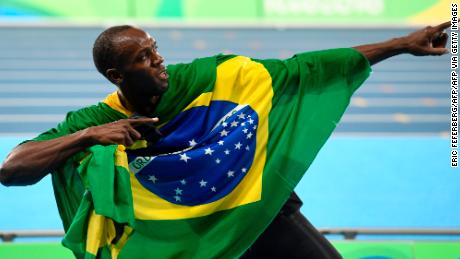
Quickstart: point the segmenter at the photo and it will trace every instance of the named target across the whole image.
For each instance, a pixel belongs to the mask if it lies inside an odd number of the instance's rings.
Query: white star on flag
[[[224,129],[224,131],[223,129],[220,133],[221,137],[223,136],[227,136],[229,132]]]
[[[176,195],[175,197],[174,195],[175,200],[177,201],[181,201],[181,197]]]
[[[228,177],[233,177],[234,175],[234,171],[228,171],[227,173]]]
[[[205,154],[207,155],[211,155],[212,157],[212,153],[215,151],[213,150],[209,147],[205,149]]]
[[[193,138],[190,142],[189,140],[189,145],[192,147],[196,145],[197,144]]]
[[[233,144],[235,145],[235,149],[240,149],[242,145],[239,141],[237,144]]]
[[[182,195],[182,190],[181,189],[177,187],[175,190],[176,195]]]
[[[227,149],[223,152],[227,155],[231,154],[229,153],[231,152]]]
[[[223,122],[222,125],[223,127],[227,127],[228,123],[227,122]]]
[[[250,149],[248,145],[244,148],[249,151]]]
[[[252,118],[248,120],[249,124],[253,124],[254,120]]]
[[[248,129],[244,128],[242,131],[246,134],[248,131]]]
[[[246,168],[242,168],[241,170],[244,174],[247,170]]]
[[[238,126],[238,122],[234,121],[231,123],[231,127],[237,127]]]
[[[220,159],[216,159],[215,161],[218,165],[221,161]]]
[[[187,161],[191,159],[192,158],[188,157],[185,153],[181,154],[180,155],[180,160],[182,160],[187,163]]]
[[[224,145],[224,141],[223,140],[219,140],[221,141],[218,141],[219,146],[220,145]]]
[[[216,188],[214,186],[211,188],[212,192],[216,192]]]
[[[242,113],[238,115],[238,118],[241,119],[245,119],[245,115],[246,114]]]
[[[257,127],[256,124],[255,126],[253,126],[254,131]]]
[[[240,126],[245,126],[245,122],[244,122],[240,124],[242,125]]]
[[[202,179],[199,183],[200,185],[200,187],[205,187],[207,183],[207,182]]]
[[[251,132],[247,134],[247,139],[250,139],[252,137],[252,133]]]
[[[156,182],[158,179],[153,175],[149,176],[149,179],[147,180],[154,182],[152,183],[156,183]]]

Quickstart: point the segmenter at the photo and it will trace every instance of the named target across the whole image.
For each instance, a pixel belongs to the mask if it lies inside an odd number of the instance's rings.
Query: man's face
[[[121,33],[114,43],[119,53],[118,66],[117,70],[120,74],[120,80],[118,84],[123,95],[131,105],[135,108],[136,112],[148,115],[153,111],[153,105],[158,99],[158,97],[166,91],[168,87],[168,77],[163,63],[164,59],[159,54],[157,50],[157,43],[149,34],[139,29],[133,28]]]

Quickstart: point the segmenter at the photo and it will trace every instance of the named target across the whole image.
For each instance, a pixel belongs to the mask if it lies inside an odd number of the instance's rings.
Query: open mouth
[[[167,80],[169,76],[168,75],[166,72],[167,71],[162,71],[160,74],[160,79],[165,80]]]

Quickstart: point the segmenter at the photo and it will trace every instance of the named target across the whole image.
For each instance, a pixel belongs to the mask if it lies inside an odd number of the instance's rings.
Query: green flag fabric
[[[367,78],[371,70],[367,59],[358,51],[349,48],[303,53],[286,60],[258,60],[236,55],[221,55],[196,60],[189,64],[168,65],[169,88],[161,98],[155,112],[160,119],[159,126],[164,138],[148,147],[143,140],[131,147],[113,145],[107,146],[96,145],[74,156],[52,174],[55,196],[66,233],[63,243],[79,258],[237,258],[254,242],[276,215],[340,120],[354,92]],[[53,129],[38,136],[35,140],[46,140],[69,134],[85,128],[129,117],[133,113],[121,105],[117,93],[112,93],[101,103],[68,114],[66,120]]]

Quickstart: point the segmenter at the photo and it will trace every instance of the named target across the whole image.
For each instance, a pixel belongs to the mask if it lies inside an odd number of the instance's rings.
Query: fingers
[[[432,44],[434,48],[445,48],[447,43],[448,36],[447,33],[441,33],[438,35],[432,40]]]
[[[123,140],[124,143],[120,143],[125,146],[129,146],[133,145],[135,140],[131,137],[129,131],[127,135],[126,133]]]
[[[127,119],[119,121],[122,123],[129,133],[131,138],[135,141],[141,139],[146,140],[150,142],[156,142],[162,135],[160,131],[157,128],[154,123],[158,122],[160,120],[157,118],[138,117],[134,118]]]
[[[446,29],[450,27],[451,26],[451,22],[449,21],[447,22],[445,22],[438,25],[434,27],[433,26],[433,31],[437,32],[441,32]]]
[[[426,55],[442,55],[448,53],[448,49],[446,48],[425,48],[422,50],[425,54]]]
[[[126,124],[127,133],[125,141],[126,141],[125,145],[128,146],[132,145],[135,141],[143,138],[142,134],[135,127],[144,124],[148,124],[156,122],[158,122],[158,118],[137,118],[135,119],[127,119],[128,124]]]
[[[111,123],[105,124],[99,126],[91,127],[89,134],[95,143],[104,145],[113,144],[119,144],[123,145],[128,146],[132,145],[136,140],[142,139],[142,134],[136,129],[136,125],[138,126],[144,124],[159,122],[158,118],[140,118],[138,119],[124,119],[116,121]]]
[[[135,126],[148,123],[155,123],[159,121],[160,120],[156,117],[157,118],[139,118],[127,119],[128,122],[133,126]]]
[[[132,139],[134,140],[138,140],[142,138],[142,136],[136,129],[132,127],[128,127],[128,132]]]

